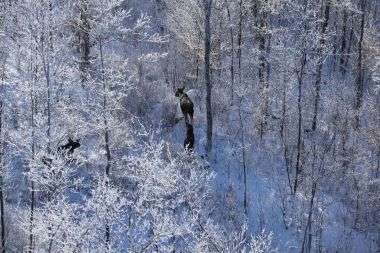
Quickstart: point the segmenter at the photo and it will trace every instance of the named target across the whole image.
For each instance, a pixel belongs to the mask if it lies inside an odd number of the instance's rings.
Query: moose
[[[186,124],[190,123],[188,118],[190,118],[191,125],[193,125],[194,106],[193,103],[187,94],[184,92],[185,88],[184,85],[182,88],[178,88],[174,95],[177,97],[179,97],[180,101],[180,107],[185,119]]]
[[[80,140],[78,139],[74,141],[70,136],[68,140],[67,144],[61,145],[57,148],[58,153],[62,155],[71,155],[74,153],[75,149],[79,148],[81,146],[80,144]],[[45,156],[42,157],[42,162],[46,165],[50,167],[52,165],[53,159],[53,158]]]
[[[59,146],[58,148],[58,152],[61,153],[66,153],[70,155],[73,154],[74,150],[80,147],[80,140],[78,139],[74,141],[70,136],[68,142],[69,143]]]

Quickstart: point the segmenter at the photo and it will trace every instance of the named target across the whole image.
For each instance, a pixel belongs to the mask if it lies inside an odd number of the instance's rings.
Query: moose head
[[[181,87],[183,88],[178,88],[176,92],[175,91],[175,96],[177,97],[181,97],[184,93],[185,94],[184,92],[185,86]]]

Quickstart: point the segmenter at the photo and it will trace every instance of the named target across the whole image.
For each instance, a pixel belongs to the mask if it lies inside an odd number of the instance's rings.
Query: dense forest
[[[380,3],[376,0],[0,0],[0,253],[17,252],[213,252],[234,253],[301,252],[380,253]]]

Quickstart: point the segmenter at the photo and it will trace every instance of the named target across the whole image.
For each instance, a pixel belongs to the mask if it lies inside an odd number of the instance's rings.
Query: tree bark
[[[362,61],[363,56],[362,51],[364,31],[365,19],[365,0],[361,0],[360,5],[361,10],[360,31],[358,46],[357,51],[358,49],[357,69],[357,73],[355,82],[356,84],[355,90],[356,94],[355,103],[355,117],[354,128],[357,129],[360,127],[360,110],[362,106],[363,101],[364,83],[363,70]]]
[[[290,167],[291,169],[291,164],[288,153],[289,153],[289,148],[287,143],[286,132],[287,128],[286,119],[287,115],[286,94],[286,85],[284,85],[283,95],[282,108],[282,118],[280,128],[280,136],[283,144],[285,164],[288,182],[288,185],[290,189],[290,194],[293,191],[291,181],[291,172]],[[284,79],[284,84],[288,83]]]
[[[295,173],[295,177],[294,181],[293,194],[295,194],[297,190],[298,186],[299,175],[301,171],[302,167],[301,161],[302,149],[302,138],[303,140],[302,133],[303,120],[302,113],[302,101],[303,81],[307,59],[306,44],[306,40],[305,36],[302,43],[302,54],[300,62],[300,68],[297,73],[298,91],[297,105],[298,117],[298,122],[297,151],[296,164]],[[303,12],[306,16],[308,5],[308,0],[304,0]],[[308,25],[306,21],[304,24],[304,33],[307,33],[308,29]]]
[[[90,41],[90,27],[88,22],[87,11],[87,3],[83,1],[81,1],[80,6],[80,15],[79,34],[80,46],[79,44],[80,56],[80,74],[82,86],[84,87],[86,80],[87,82],[87,78],[90,62],[90,48],[91,50]]]
[[[297,148],[296,167],[296,171],[294,183],[293,193],[295,194],[297,190],[298,185],[298,181],[299,175],[301,171],[302,166],[301,164],[302,142],[302,127],[303,123],[302,110],[302,97],[303,79],[306,63],[306,49],[304,49],[303,55],[301,61],[301,65],[300,70],[298,74],[298,96],[297,100],[298,120],[298,125]]]
[[[345,55],[344,56],[343,71],[343,75],[347,72],[349,65],[351,55],[353,39],[354,39],[354,21],[352,18],[351,23],[351,25],[349,38],[347,47],[347,51]]]
[[[340,51],[339,68],[342,73],[344,73],[344,65],[346,49],[346,42],[347,24],[347,16],[348,18],[347,10],[343,10],[343,14],[342,21],[343,21],[342,28],[341,42]]]
[[[237,52],[238,68],[239,78],[239,83],[240,85],[242,81],[241,70],[241,65],[242,47],[242,41],[243,23],[243,0],[240,0],[239,5],[239,15],[238,32],[238,36],[237,41],[238,45]]]
[[[314,85],[315,89],[314,110],[312,125],[312,130],[315,131],[317,127],[318,121],[319,105],[320,101],[321,79],[323,63],[324,54],[323,53],[325,42],[326,30],[328,25],[330,12],[330,0],[327,0],[324,12],[323,22],[321,27],[320,34],[320,39],[318,44],[317,53],[318,61],[317,59],[316,79]]]
[[[312,187],[311,196],[308,214],[308,218],[306,226],[304,232],[303,242],[302,244],[301,253],[307,252],[311,252],[311,232],[312,220],[314,201],[315,195],[317,187],[317,183],[315,182],[313,182]],[[306,247],[306,241],[308,241],[308,247]],[[308,240],[307,238],[307,232],[309,232]]]
[[[208,155],[211,155],[212,145],[213,119],[212,116],[212,107],[211,100],[212,86],[210,72],[210,64],[211,42],[211,30],[210,23],[212,4],[212,0],[204,0],[205,22],[205,51],[204,55],[205,63],[205,71],[206,93],[206,100],[207,122],[207,136],[206,151]]]
[[[259,21],[258,43],[259,51],[259,67],[258,72],[260,87],[261,103],[259,123],[259,129],[260,139],[262,139],[266,131],[268,123],[269,97],[269,81],[270,69],[268,60],[270,52],[270,45],[271,37],[267,31],[268,27],[268,13],[266,9],[265,11],[266,6],[261,6],[262,12]]]
[[[234,40],[234,35],[233,33],[232,20],[229,6],[227,0],[225,0],[225,4],[227,12],[228,19],[229,25],[228,23],[229,28],[230,42],[231,46],[230,51],[230,58],[231,56],[230,63],[230,72],[231,82],[230,86],[231,98],[231,105],[233,104],[234,94],[235,77],[234,64],[235,66],[234,59],[235,55]]]
[[[6,252],[6,248],[5,243],[6,243],[5,232],[5,223],[4,218],[5,214],[4,207],[4,190],[3,175],[4,171],[3,164],[3,152],[4,148],[3,129],[3,109],[4,103],[3,105],[4,91],[4,85],[5,71],[5,67],[3,64],[2,71],[1,79],[0,96],[0,149],[0,209],[1,241],[1,252],[4,253]]]
[[[28,253],[32,253],[34,249],[34,234],[33,230],[34,224],[34,220],[35,198],[35,188],[34,181],[30,180],[30,203],[29,224],[29,238]],[[36,98],[34,92],[34,84],[36,76],[33,73],[37,73],[37,68],[35,65],[33,70],[31,68],[33,78],[32,85],[33,85],[31,91],[30,95],[31,105],[31,119],[32,141],[31,145],[32,155],[32,161],[34,161],[35,157],[35,119],[34,121],[35,116]],[[33,168],[29,168],[30,170]]]
[[[103,86],[103,111],[104,133],[104,137],[106,156],[106,162],[107,160],[105,171],[106,183],[107,189],[108,187],[108,183],[110,174],[111,160],[111,155],[109,137],[108,123],[106,114],[107,108],[107,88],[105,74],[104,58],[103,53],[103,46],[101,38],[99,41],[99,48],[101,64],[101,75]],[[105,232],[105,236],[106,246],[107,252],[108,252],[110,245],[110,227],[107,221],[106,220]]]
[[[239,105],[239,118],[240,132],[240,136],[242,148],[242,157],[243,171],[244,191],[244,198],[243,205],[244,209],[244,213],[248,218],[248,205],[247,186],[247,174],[246,159],[245,146],[244,129],[244,125],[241,112],[241,98]]]

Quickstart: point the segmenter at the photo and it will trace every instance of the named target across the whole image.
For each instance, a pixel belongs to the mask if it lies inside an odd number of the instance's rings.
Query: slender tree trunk
[[[287,124],[286,123],[287,112],[286,99],[286,83],[287,83],[284,79],[284,88],[283,92],[282,111],[282,121],[280,127],[280,134],[284,149],[284,157],[286,170],[288,182],[288,185],[290,189],[290,194],[293,191],[291,181],[291,172],[290,167],[291,169],[291,164],[289,160],[289,150],[287,142],[286,133]]]
[[[238,36],[237,41],[238,45],[237,52],[238,68],[239,78],[239,86],[242,82],[241,69],[241,65],[242,47],[242,41],[243,23],[243,0],[240,0],[239,5],[239,15],[238,32]]]
[[[108,187],[109,178],[110,174],[111,160],[111,155],[109,137],[108,123],[106,114],[107,110],[107,93],[108,89],[106,84],[105,71],[104,61],[102,40],[100,38],[99,42],[99,46],[101,65],[101,71],[103,87],[103,111],[104,133],[105,150],[106,154],[106,161],[107,161],[105,170],[106,182],[106,186]],[[110,227],[107,220],[106,220],[105,235],[106,247],[107,251],[109,250],[110,246]],[[108,211],[108,206],[107,209]]]
[[[283,141],[284,141],[285,135],[286,126],[287,112],[287,107],[286,102],[287,98],[286,93],[287,92],[286,85],[287,82],[284,80],[283,96],[282,101],[282,116],[280,128],[280,136]]]
[[[51,24],[52,24],[52,4],[51,0],[49,0],[48,3],[48,28],[46,41],[44,35],[42,35],[43,39],[42,43],[46,42],[46,45],[42,44],[41,46],[43,49],[43,67],[46,81],[47,95],[47,102],[46,100],[47,108],[47,133],[46,131],[47,137],[47,146],[46,150],[49,157],[52,152],[51,149],[51,82],[52,84],[51,68],[52,56],[54,48],[53,43],[53,36]],[[54,234],[52,231],[52,227],[50,224],[47,229],[49,230],[48,234],[50,235],[48,251],[50,253],[52,250],[54,239]],[[49,198],[52,198],[53,192],[52,194],[50,190],[49,194]],[[54,191],[54,190],[51,186],[50,189]],[[51,167],[50,163],[48,166]]]
[[[262,113],[264,118],[263,123],[264,121],[263,128],[263,134],[266,132],[268,124],[269,113],[270,99],[269,101],[270,83],[270,65],[268,60],[270,55],[271,41],[271,35],[269,35],[266,40],[267,41],[266,50],[266,57],[265,62],[266,60],[265,72],[266,76],[265,77],[265,84],[263,100],[263,113]]]
[[[294,185],[293,193],[295,194],[297,190],[298,185],[298,181],[299,175],[301,171],[302,166],[301,164],[302,142],[302,127],[303,123],[302,110],[302,97],[303,79],[306,63],[306,51],[304,51],[301,61],[301,65],[300,70],[298,74],[298,96],[297,100],[298,118],[298,127],[297,144],[297,148],[296,167],[296,171]]]
[[[324,56],[323,52],[325,43],[326,30],[328,25],[329,18],[330,12],[330,0],[326,0],[326,4],[324,12],[323,22],[321,28],[320,35],[320,39],[318,44],[317,53],[318,61],[317,59],[316,79],[314,85],[315,89],[314,110],[312,125],[312,130],[315,131],[317,127],[318,120],[319,106],[320,101],[321,79],[322,71]]]
[[[3,136],[3,114],[4,110],[3,107],[4,89],[5,67],[3,63],[2,70],[1,80],[0,95],[0,209],[1,241],[1,252],[4,253],[6,252],[6,247],[5,242],[6,244],[5,231],[5,225],[4,218],[5,214],[4,207],[4,192],[3,173],[4,175],[3,160],[4,143]]]
[[[331,37],[332,37],[332,41],[331,42],[333,46],[332,56],[333,56],[332,66],[330,71],[329,72],[329,76],[330,76],[335,72],[338,58],[339,43],[338,36],[339,30],[338,32],[339,24],[338,26],[339,18],[339,14],[337,9],[335,9],[332,19],[332,25],[334,33]]]
[[[47,93],[47,134],[48,139],[47,148],[47,153],[50,154],[51,152],[51,96],[50,69],[50,65],[48,62],[47,65],[46,75]]]
[[[302,244],[301,253],[307,252],[311,252],[311,238],[312,240],[311,234],[312,218],[313,212],[314,200],[317,186],[317,182],[313,182],[312,187],[311,197],[310,202],[308,214],[308,218],[306,226],[304,231],[304,235]],[[308,247],[306,247],[306,241],[308,241]],[[309,231],[309,236],[307,236],[307,234]]]
[[[33,179],[31,179],[30,182],[30,204],[29,225],[29,238],[28,253],[32,253],[34,248],[34,234],[33,230],[34,224],[34,220],[35,198],[35,187]],[[35,67],[31,69],[33,79],[32,84],[33,85],[30,93],[31,107],[31,116],[30,121],[31,119],[32,141],[31,145],[32,155],[32,161],[34,161],[35,157],[35,116],[36,98],[34,92],[34,83],[36,79],[36,75],[33,74],[37,72],[37,67],[33,66]],[[29,168],[30,170],[34,168]]]
[[[242,99],[240,99],[239,108],[239,118],[240,132],[240,136],[242,147],[242,157],[243,171],[244,191],[244,199],[243,201],[244,213],[248,218],[248,205],[247,186],[247,174],[246,159],[245,146],[244,129],[244,125],[242,116],[241,111],[241,105]]]
[[[297,73],[298,91],[297,105],[298,117],[298,121],[297,150],[296,164],[295,173],[295,177],[294,181],[293,194],[295,194],[297,190],[298,186],[299,175],[301,171],[302,167],[301,161],[302,149],[302,128],[303,124],[302,109],[302,101],[303,81],[307,60],[306,43],[306,39],[304,39],[302,47],[302,54],[300,62],[300,68]],[[308,0],[305,0],[303,10],[304,14],[306,14],[308,5]],[[307,34],[308,26],[306,21],[304,27],[304,32]]]
[[[266,48],[267,38],[266,34],[267,24],[267,14],[264,10],[260,18],[260,30],[258,34],[259,52],[259,66],[258,73],[260,85],[261,95],[262,100],[261,105],[259,125],[259,129],[260,139],[262,139],[264,134],[266,130],[268,115],[268,106],[269,102],[268,99],[269,86],[268,73],[267,64],[268,66],[267,57],[267,52]]]
[[[212,4],[212,0],[204,0],[205,22],[205,53],[204,57],[205,59],[205,71],[206,93],[206,100],[207,122],[207,136],[206,151],[208,155],[211,155],[212,145],[212,136],[213,126],[212,109],[211,98],[212,86],[210,72],[210,64],[211,42],[211,30],[210,23]]]
[[[234,44],[234,36],[233,31],[232,20],[230,11],[229,4],[227,0],[225,0],[225,5],[226,7],[229,24],[228,23],[229,28],[230,42],[231,46],[230,51],[230,58],[231,56],[230,63],[230,72],[231,82],[230,86],[231,100],[231,105],[233,104],[234,94],[235,77],[234,64],[235,53]]]
[[[79,47],[80,51],[80,67],[79,65],[80,70],[82,86],[84,87],[85,83],[87,80],[88,71],[90,63],[89,61],[91,45],[90,47],[90,27],[88,22],[87,13],[87,4],[86,2],[82,0],[80,6],[80,18],[79,37],[80,43]]]
[[[348,16],[347,11],[345,8],[343,11],[342,23],[343,21],[342,27],[341,44],[340,48],[340,52],[339,67],[341,72],[344,73],[344,62],[346,50],[346,42],[347,24],[347,18]]]
[[[5,210],[4,196],[5,186],[3,181],[4,169],[3,163],[4,149],[4,131],[3,127],[4,103],[5,93],[4,84],[6,76],[6,63],[7,57],[5,52],[1,51],[1,55],[3,55],[1,70],[0,99],[0,214],[1,236],[1,253],[5,253],[6,251],[5,223]],[[6,9],[5,5],[0,7],[0,13],[2,14],[0,17],[0,32],[4,30],[4,25],[2,22],[3,18],[6,13]],[[2,40],[0,40],[0,48],[4,45]]]
[[[377,149],[377,157],[376,155],[377,162],[375,174],[375,179],[378,179],[380,176],[380,144]]]
[[[196,57],[195,62],[196,68],[195,73],[196,77],[195,82],[196,87],[198,87],[199,71],[199,61],[198,54],[196,51],[195,55],[195,59]]]
[[[30,190],[31,196],[30,205],[29,224],[29,241],[28,252],[31,253],[33,252],[34,236],[33,228],[34,226],[34,214],[35,196],[35,190],[34,183],[32,180],[30,183]]]
[[[349,38],[347,47],[347,51],[345,55],[344,56],[344,62],[342,66],[343,66],[343,75],[345,75],[348,69],[349,65],[352,48],[352,46],[354,35],[354,19],[352,19],[351,22],[351,26]]]
[[[355,83],[356,83],[355,92],[356,90],[355,107],[355,119],[354,126],[357,130],[360,126],[360,110],[362,106],[363,101],[364,83],[363,71],[362,60],[363,60],[362,51],[364,31],[365,19],[365,0],[361,0],[360,5],[361,10],[360,31],[358,46],[357,51],[358,49],[357,69],[357,73]]]
[[[49,12],[48,17],[49,21],[48,44],[46,48],[46,56],[42,57],[45,58],[44,67],[46,81],[47,89],[47,135],[48,139],[47,148],[47,153],[50,154],[51,152],[51,68],[50,70],[51,59],[54,47],[53,46],[53,37],[51,24],[52,6],[52,2],[49,0]]]

